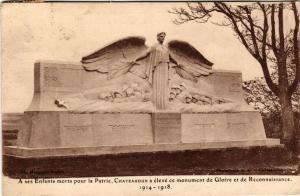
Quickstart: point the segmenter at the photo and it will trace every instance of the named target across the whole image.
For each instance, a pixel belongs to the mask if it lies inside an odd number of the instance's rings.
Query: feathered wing
[[[105,73],[108,74],[108,79],[111,79],[127,73],[128,72],[132,72],[140,76],[140,77],[144,77],[144,72],[138,69],[143,69],[145,65],[145,61],[139,61],[138,67],[131,63],[135,58],[143,52],[144,52],[149,48],[145,44],[145,38],[136,36],[133,37],[128,37],[117,41],[112,43],[89,55],[83,57],[81,61],[85,70],[90,71],[97,71],[101,73]]]
[[[168,47],[170,51],[171,56],[178,62],[179,66],[175,67],[176,73],[180,76],[185,79],[191,80],[195,82],[197,81],[197,77],[202,76],[207,76],[212,73],[212,67],[213,63],[212,63],[208,60],[196,49],[193,46],[186,42],[177,40],[173,40],[168,43]]]
[[[177,74],[181,77],[185,79],[190,80],[194,82],[197,82],[197,78],[195,76],[188,72],[183,69],[184,68],[178,67],[174,67]]]

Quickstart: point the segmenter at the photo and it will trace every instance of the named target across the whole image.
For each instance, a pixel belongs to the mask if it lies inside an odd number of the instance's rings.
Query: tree
[[[247,103],[251,105],[256,109],[259,110],[262,115],[267,136],[270,137],[282,138],[283,134],[281,130],[282,124],[280,121],[281,115],[280,113],[281,109],[278,97],[275,96],[273,92],[269,89],[263,77],[259,77],[252,80],[244,81],[243,83],[244,97]],[[294,115],[294,119],[299,121],[300,107],[300,87],[299,84],[297,90],[293,94],[291,98]],[[294,70],[292,66],[292,68],[288,67],[288,75],[294,75]],[[278,75],[276,71],[270,74],[273,81],[276,77]],[[297,124],[296,127],[297,130]]]
[[[217,25],[228,26],[232,28],[238,38],[247,50],[260,64],[263,72],[266,83],[268,87],[275,95],[279,99],[281,116],[282,116],[283,142],[292,150],[295,150],[296,132],[294,124],[291,97],[295,91],[299,82],[300,74],[298,39],[299,23],[298,7],[295,2],[283,3],[262,3],[258,2],[249,4],[229,4],[222,2],[203,3],[199,2],[187,3],[187,7],[174,8],[168,12],[178,15],[174,22],[176,24],[180,24],[191,21],[202,23],[206,23],[216,14],[220,14],[225,17],[223,23],[217,23]],[[294,78],[290,79],[292,81],[290,84],[287,69],[287,64],[293,62],[295,65],[295,71]],[[284,25],[284,16],[293,17],[294,23],[288,30]],[[275,66],[278,74],[277,81],[272,80],[270,69],[271,66]]]
[[[278,97],[275,96],[273,92],[269,89],[263,77],[258,77],[252,80],[244,81],[243,84],[244,97],[247,103],[251,105],[256,109],[260,111],[260,113],[264,116],[268,116],[271,115],[269,114],[280,115],[280,113],[281,109]],[[292,107],[294,112],[300,112],[300,87],[298,84],[298,87],[291,97]],[[293,76],[295,72],[295,68],[292,64],[292,68],[290,65],[287,70],[289,76]],[[275,71],[271,73],[271,77],[273,81],[278,80],[277,76],[279,76],[275,68]]]

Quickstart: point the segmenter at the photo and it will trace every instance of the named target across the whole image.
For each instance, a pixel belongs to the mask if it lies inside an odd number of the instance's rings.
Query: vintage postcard
[[[3,192],[4,196],[43,195],[210,195],[300,195],[299,160],[300,107],[299,22],[299,2],[91,2],[5,3],[1,4],[1,44],[2,146],[2,169]]]

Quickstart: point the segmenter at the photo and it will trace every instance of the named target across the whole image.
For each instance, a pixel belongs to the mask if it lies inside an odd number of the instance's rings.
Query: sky
[[[234,35],[233,31],[228,27],[220,27],[208,22],[204,24],[191,22],[180,25],[176,25],[171,21],[177,17],[167,12],[172,8],[186,5],[182,3],[51,3],[37,4],[31,3],[29,4],[2,4],[1,44],[2,92],[2,112],[23,112],[29,105],[33,96],[33,65],[36,60],[57,60],[79,62],[82,57],[112,42],[127,36],[139,35],[146,38],[146,43],[149,47],[156,42],[156,33],[163,31],[167,33],[166,42],[175,39],[179,39],[188,42],[201,52],[207,59],[214,63],[213,69],[238,70],[243,73],[243,80],[248,80],[258,76],[263,76],[260,66],[256,61],[246,50]],[[221,17],[215,20],[222,20]]]

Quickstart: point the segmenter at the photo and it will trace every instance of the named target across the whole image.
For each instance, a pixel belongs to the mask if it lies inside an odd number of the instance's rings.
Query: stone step
[[[17,121],[12,121],[6,122],[2,122],[2,126],[3,128],[8,127],[19,127],[21,125],[21,121],[19,120]]]
[[[18,133],[20,129],[23,116],[23,113],[3,113],[2,116],[2,145],[5,146],[16,146],[18,135]]]
[[[11,120],[21,120],[23,116],[23,113],[3,113],[2,116],[2,121]]]
[[[23,114],[19,113],[5,113],[3,114],[2,115],[2,130],[16,130],[20,129],[21,124],[22,120]]]
[[[17,140],[15,139],[13,140],[3,140],[2,142],[4,147],[5,146],[16,146],[17,142]]]
[[[18,132],[13,131],[11,132],[3,132],[2,136],[3,140],[16,140],[18,137]]]
[[[7,124],[9,124],[16,123],[14,124],[18,123],[19,124],[20,123],[22,119],[3,119],[2,121],[2,125]]]
[[[4,134],[16,134],[20,131],[18,129],[14,129],[10,130],[3,129],[2,132]]]
[[[2,145],[5,146],[16,146],[18,135],[18,130],[16,129],[12,129],[14,130],[2,130]]]
[[[9,125],[4,125],[2,126],[2,130],[8,130],[6,131],[11,130],[19,130],[20,129],[20,125],[16,124],[11,124]]]

